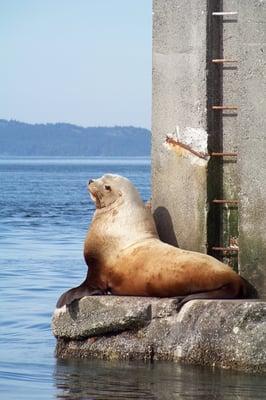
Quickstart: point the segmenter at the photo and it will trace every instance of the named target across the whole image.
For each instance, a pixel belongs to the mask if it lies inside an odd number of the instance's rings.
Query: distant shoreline
[[[151,160],[151,156],[122,156],[44,156],[21,156],[5,155],[1,155],[0,153],[0,159],[52,159],[60,159],[64,160],[68,159],[79,160],[100,159],[98,160],[109,159],[136,159]]]
[[[151,133],[148,129],[129,126],[101,127],[91,127],[85,128],[78,126],[64,123],[50,124],[29,124],[11,120],[11,121],[0,119],[0,157],[68,157],[72,158],[93,157],[149,157],[151,150]]]

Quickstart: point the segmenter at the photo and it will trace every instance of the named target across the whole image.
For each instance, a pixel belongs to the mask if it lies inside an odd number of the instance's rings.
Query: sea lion
[[[87,295],[106,294],[119,295],[169,297],[181,297],[180,306],[191,299],[224,299],[241,298],[245,292],[245,284],[241,277],[228,266],[208,255],[180,249],[160,241],[151,211],[144,204],[137,190],[129,180],[121,176],[108,174],[98,179],[89,181],[88,188],[91,197],[96,206],[96,210],[84,244],[84,257],[89,268],[85,281],[79,286],[68,291],[61,296],[57,303],[57,309]]]

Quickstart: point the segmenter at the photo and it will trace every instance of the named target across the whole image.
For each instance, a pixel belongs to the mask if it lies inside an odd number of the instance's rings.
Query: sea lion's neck
[[[111,250],[113,254],[115,251],[119,252],[124,249],[135,244],[137,242],[152,238],[158,238],[158,235],[152,215],[150,210],[145,207],[143,203],[131,205],[133,204],[129,201],[122,201],[124,202],[108,210],[108,212],[102,212],[102,209],[96,210],[89,233],[90,238],[96,235],[101,238],[101,243],[103,243],[106,251],[109,242],[113,244]]]

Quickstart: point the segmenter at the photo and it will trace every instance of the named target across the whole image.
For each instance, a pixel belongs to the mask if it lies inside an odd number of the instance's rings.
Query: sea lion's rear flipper
[[[232,299],[239,299],[244,297],[244,293],[241,285],[238,284],[238,282],[232,282],[219,288],[211,291],[195,293],[187,296],[181,297],[177,297],[178,302],[177,303],[177,311],[179,311],[184,304],[191,300],[202,299],[223,299],[227,300]]]
[[[60,308],[64,306],[64,305],[69,306],[73,301],[78,300],[86,296],[106,294],[107,293],[100,289],[91,289],[86,286],[87,285],[81,284],[80,286],[73,288],[62,294],[57,302],[56,307],[56,308]]]

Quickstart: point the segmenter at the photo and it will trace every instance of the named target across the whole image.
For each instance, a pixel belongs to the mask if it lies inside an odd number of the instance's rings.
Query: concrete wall
[[[207,239],[206,224],[207,184],[207,161],[185,152],[180,152],[178,147],[165,144],[166,135],[174,134],[174,137],[200,151],[207,151],[207,136],[206,83],[206,23],[207,9],[206,2],[201,0],[180,1],[174,0],[154,0],[153,5],[153,85],[152,150],[152,179],[153,193],[152,206],[161,239],[184,248],[205,252]]]
[[[239,241],[240,253],[239,257],[240,267],[240,273],[252,283],[258,291],[260,296],[266,298],[266,1],[252,0],[242,0],[239,9],[239,36],[241,40],[241,46],[239,50],[239,57],[240,61],[239,68],[240,73],[239,92],[239,102],[240,106],[239,117],[239,159],[238,163],[240,187],[240,196],[239,224],[240,232]]]
[[[239,35],[238,30],[238,15],[232,17],[216,18],[216,22],[220,22],[222,31],[221,40],[221,58],[229,58],[238,60]],[[222,77],[222,103],[228,105],[234,105],[239,106],[238,84],[239,70],[239,63],[228,63],[220,66]],[[237,158],[233,157],[224,157],[222,165],[222,190],[221,197],[225,199],[238,199],[239,187],[239,183],[237,165]],[[237,111],[231,111],[222,113],[222,148],[224,152],[238,152],[238,147],[239,135],[238,120],[239,116]],[[238,209],[237,205],[228,204],[221,207],[221,228],[222,232],[220,244],[227,248],[232,243],[233,239],[238,237]],[[239,0],[223,0],[223,10],[238,11],[240,4]],[[230,257],[225,257],[223,262],[229,262],[237,271],[238,257],[238,252],[230,253]]]
[[[152,138],[152,177],[153,193],[152,206],[160,236],[163,240],[187,249],[205,252],[208,241],[208,252],[217,257],[219,253],[210,252],[213,245],[228,246],[239,231],[239,261],[241,274],[256,287],[261,297],[266,297],[266,160],[266,104],[265,100],[266,94],[266,0],[193,0],[184,2],[180,0],[153,0],[153,101]],[[206,161],[179,145],[185,144],[197,152],[238,152],[238,158],[212,158]],[[215,104],[234,105],[239,107],[237,112],[214,112],[210,107]],[[211,58],[229,58],[239,60],[238,64],[215,65],[211,63]],[[239,200],[239,206],[211,204],[214,198]],[[239,11],[238,16],[226,17],[212,17],[212,11]],[[236,256],[232,263],[235,268],[238,260]],[[166,135],[173,136],[165,143]],[[223,261],[233,261],[228,258]]]

